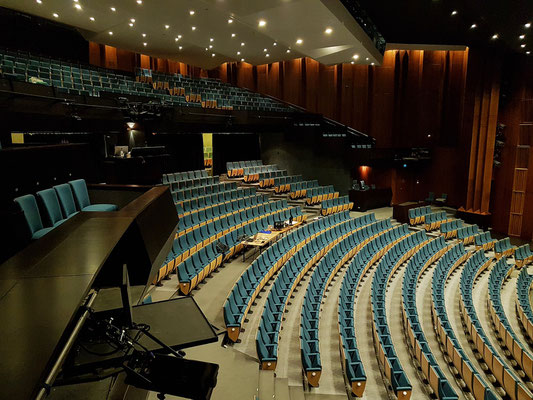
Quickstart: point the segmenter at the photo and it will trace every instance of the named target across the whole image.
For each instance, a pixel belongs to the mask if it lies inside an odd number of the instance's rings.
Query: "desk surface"
[[[254,247],[262,247],[267,245],[279,236],[285,233],[290,230],[296,228],[303,223],[299,221],[297,222],[293,222],[293,224],[286,227],[280,230],[269,229],[271,233],[259,233],[255,236],[254,240],[250,241],[247,240],[242,242],[242,244],[247,246]]]

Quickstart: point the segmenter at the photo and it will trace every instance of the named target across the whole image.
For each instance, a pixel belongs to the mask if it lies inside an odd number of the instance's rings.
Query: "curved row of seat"
[[[281,204],[279,208],[267,214],[253,214],[248,220],[244,220],[243,224],[237,224],[237,229],[226,234],[218,240],[228,246],[223,258],[219,258],[213,254],[213,249],[216,249],[216,243],[212,243],[198,251],[177,266],[178,279],[180,291],[187,296],[200,282],[214,270],[220,266],[224,260],[232,256],[243,248],[241,237],[244,235],[251,236],[273,225],[275,221],[288,219],[292,216],[296,220],[303,218],[300,207],[284,208]]]
[[[404,232],[404,228],[400,226],[393,228],[389,220],[378,221],[382,225],[378,227],[379,234],[363,246],[350,263],[348,267],[342,283],[339,297],[338,314],[339,322],[341,362],[346,377],[351,386],[351,390],[354,395],[358,397],[362,397],[366,386],[366,377],[364,367],[361,360],[355,334],[355,324],[354,311],[355,295],[358,291],[359,286],[362,278],[373,264],[379,259],[388,248],[392,246],[398,237],[399,232]]]
[[[308,181],[303,181],[294,183],[290,185],[290,190],[289,197],[292,199],[298,199],[306,196],[307,192],[307,190],[314,188],[318,188],[319,184],[317,180],[310,180]]]
[[[340,197],[334,198],[330,200],[323,200],[321,203],[321,214],[325,216],[325,215],[329,215],[334,213],[346,211],[350,211],[353,207],[353,203],[349,201],[348,195]]]
[[[533,262],[533,251],[532,253],[528,244],[526,244],[515,249],[515,256],[516,266],[520,268],[527,264]]]
[[[287,302],[296,286],[311,267],[327,252],[337,243],[358,229],[352,219],[324,231],[295,252],[281,269],[268,295],[259,326],[256,341],[256,347],[261,369],[275,370],[277,364],[279,335],[283,316],[286,310]]]
[[[533,357],[527,347],[523,344],[514,331],[508,320],[501,301],[501,292],[503,284],[513,271],[512,265],[507,263],[507,258],[504,257],[499,259],[492,269],[489,276],[489,297],[488,302],[489,314],[496,331],[502,342],[507,348],[514,359],[522,369],[529,379],[533,381]]]
[[[409,209],[408,212],[409,219],[410,225],[417,225],[425,222],[425,216],[430,213],[432,212],[431,207],[432,206],[424,206],[422,207],[418,207]]]
[[[533,281],[533,276],[528,273],[527,269],[523,268],[520,273],[517,280],[516,296],[516,311],[523,328],[530,340],[533,340],[533,312],[530,301],[530,292]]]
[[[278,170],[280,171],[263,172],[258,174],[257,176],[253,175],[248,175],[244,176],[244,182],[250,183],[257,181],[260,188],[267,188],[272,187],[275,183],[276,179],[282,178],[287,176],[288,172],[285,170]]]
[[[404,238],[388,250],[384,255],[378,264],[372,280],[371,293],[371,308],[373,317],[372,322],[374,341],[377,352],[377,357],[384,371],[385,377],[390,381],[393,391],[398,399],[408,399],[411,397],[412,387],[407,375],[404,371],[393,344],[387,317],[386,312],[386,290],[390,279],[394,273],[421,245],[427,241],[427,236],[422,230],[411,234],[406,225],[402,225],[405,228],[403,234]]]
[[[179,216],[180,215],[185,215],[191,212],[201,210],[222,203],[241,198],[252,196],[256,194],[256,189],[252,187],[248,188],[242,188],[201,196],[186,200],[180,201],[175,204]]]
[[[431,231],[440,228],[440,225],[445,222],[449,222],[448,219],[447,215],[445,211],[441,211],[437,212],[433,212],[425,215],[424,220],[424,227],[427,231]]]
[[[197,178],[185,180],[174,182],[169,183],[171,191],[174,192],[185,189],[191,189],[196,187],[200,187],[207,186],[219,183],[219,176],[209,177]]]
[[[486,335],[477,315],[473,300],[472,294],[474,283],[481,273],[485,271],[492,264],[492,259],[485,257],[483,250],[478,250],[465,264],[461,274],[460,285],[460,311],[468,332],[470,335],[475,347],[491,372],[510,398],[514,400],[519,399],[533,399],[532,394],[500,356]]]
[[[320,310],[324,294],[331,281],[340,268],[360,250],[365,244],[378,235],[391,228],[390,220],[384,220],[361,226],[346,237],[329,250],[318,264],[313,272],[305,295],[301,313],[300,332],[300,338],[302,366],[310,386],[318,386],[322,368],[320,356],[319,331]],[[374,214],[372,214],[372,221],[375,221]]]
[[[318,187],[306,190],[306,195],[305,193],[306,201],[306,205],[312,205],[320,203],[325,200],[330,200],[339,197],[339,193],[335,191],[334,187],[331,185],[326,186]]]
[[[262,160],[253,160],[249,161],[245,161],[227,162],[226,165],[227,173],[228,177],[239,177],[243,175],[244,169],[246,167],[250,167],[259,166],[263,165]]]
[[[291,232],[281,239],[277,241],[260,255],[243,273],[232,289],[224,305],[224,318],[228,337],[231,341],[237,342],[245,317],[258,294],[270,279],[297,250],[326,230],[345,222],[349,220],[349,213],[345,212],[319,219],[303,226]]]
[[[422,372],[430,386],[435,397],[441,400],[449,400],[458,399],[458,396],[444,374],[434,356],[428,344],[427,340],[420,323],[417,308],[417,288],[418,282],[425,270],[429,267],[448,250],[447,244],[442,236],[430,241],[419,249],[408,262],[402,285],[402,318],[404,329],[408,337],[408,342],[411,349],[412,353],[418,361]]]
[[[451,361],[453,366],[464,382],[463,390],[470,391],[476,400],[497,400],[499,397],[483,379],[481,375],[474,366],[460,344],[457,338],[449,320],[446,308],[445,299],[445,285],[451,275],[470,255],[465,249],[462,242],[448,249],[448,251],[438,260],[432,280],[432,318],[434,327],[443,350]]]
[[[180,218],[178,224],[178,236],[189,232],[197,227],[205,225],[225,217],[245,212],[249,210],[249,213],[256,211],[256,214],[261,214],[261,210],[255,206],[263,205],[266,213],[270,212],[269,208],[274,203],[269,203],[269,199],[267,195],[261,194],[235,200],[225,203],[218,204],[205,209],[196,211],[188,214]],[[289,207],[286,201],[283,201],[283,208]]]
[[[510,240],[508,237],[498,241],[494,244],[494,248],[495,256],[498,258],[505,256],[508,257],[513,255],[515,251],[515,248],[511,245]]]
[[[289,176],[285,176],[274,178],[271,186],[273,187],[276,194],[286,193],[290,191],[292,185],[302,181],[303,178],[302,175],[293,175]]]
[[[164,174],[162,174],[162,184],[169,184],[174,182],[204,178],[208,178],[208,174],[206,170],[195,170],[193,171],[179,172]]]
[[[458,219],[456,219],[451,221],[442,223],[440,227],[440,231],[446,240],[447,239],[453,238],[457,236],[457,230],[463,227],[463,221]]]
[[[479,229],[477,225],[470,225],[465,227],[457,229],[457,238],[463,242],[463,244],[467,245],[472,243],[474,242],[474,238],[478,233],[479,235]]]
[[[192,188],[187,188],[174,191],[171,190],[174,203],[177,203],[202,196],[229,191],[237,189],[237,182],[222,182],[204,186]]]
[[[490,232],[486,231],[487,232],[484,232],[474,236],[474,243],[477,251],[478,250],[483,249],[483,250],[488,251],[494,248],[494,246],[496,241],[491,238]]]
[[[262,166],[246,167],[243,168],[243,180],[248,183],[271,178],[287,175],[287,170],[278,170],[277,165],[260,165]]]

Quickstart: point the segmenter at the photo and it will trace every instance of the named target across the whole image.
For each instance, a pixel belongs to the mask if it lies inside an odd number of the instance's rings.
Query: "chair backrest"
[[[43,225],[40,214],[35,197],[32,195],[23,195],[25,196],[18,197],[14,199],[14,202],[18,204],[23,212],[24,216],[29,228],[32,235],[39,230],[43,229]]]
[[[75,202],[70,185],[68,184],[60,184],[62,185],[57,185],[53,187],[59,199],[62,209],[64,216],[68,217],[73,214],[77,211]]]
[[[37,196],[41,201],[50,223],[53,226],[65,218],[62,213],[61,208],[58,197],[55,190],[51,188],[37,192]]]
[[[90,205],[90,201],[85,180],[83,179],[79,179],[77,180],[69,181],[69,185],[71,186],[76,202],[80,210]]]

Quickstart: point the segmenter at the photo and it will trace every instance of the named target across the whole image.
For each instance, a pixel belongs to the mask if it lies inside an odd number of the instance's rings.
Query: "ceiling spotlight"
[[[303,42],[303,40],[301,39],[297,39],[296,42],[296,44],[302,44]]]
[[[194,31],[197,29],[195,28],[197,27],[193,26],[190,28]]]
[[[131,18],[130,21],[131,23],[135,23],[137,21],[133,18]]]
[[[76,9],[81,10],[82,8],[80,4],[77,3],[74,5]]]
[[[452,17],[453,16],[457,15],[458,12],[455,10],[454,9],[451,13]]]
[[[477,27],[477,23],[476,25],[475,23],[471,25],[470,29],[476,29]]]
[[[147,36],[146,33],[142,33],[142,37],[146,37]]]
[[[241,62],[244,62],[246,60],[243,58],[241,58]]]
[[[376,64],[373,62],[370,64],[373,66]]]
[[[176,42],[180,40],[179,39],[177,36],[175,39]]]
[[[529,29],[531,27],[531,23],[527,22],[529,23],[527,23],[523,26],[525,26],[525,28]]]
[[[212,53],[212,57],[215,57],[215,53]]]
[[[526,51],[526,54],[529,55],[530,55],[531,52],[530,51]]]
[[[353,61],[351,61],[351,64],[355,64],[355,62]]]
[[[494,34],[491,38],[493,40],[495,40],[499,38],[499,35],[498,34]]]
[[[78,0],[72,0],[77,3],[78,2],[80,1]]]
[[[245,46],[245,43],[243,42],[241,42],[241,47]]]
[[[53,15],[53,17],[57,18],[60,16],[56,13],[51,14]]]
[[[95,20],[95,18],[93,17],[88,18],[90,19],[90,21],[94,22]]]
[[[267,53],[266,56],[267,57],[271,56]]]
[[[519,38],[521,40],[525,39],[525,35],[520,35]]]
[[[178,35],[177,38],[180,39],[182,38],[182,35]]]
[[[366,57],[366,61],[370,60],[369,59],[369,57]]]
[[[205,51],[208,51],[210,49],[207,47],[206,46]]]
[[[171,27],[169,25],[165,25],[165,29],[169,29]]]
[[[291,51],[292,50],[288,49],[287,48],[286,53],[290,53]]]
[[[275,42],[274,41],[273,46],[277,46],[277,42]]]
[[[237,51],[237,55],[240,55],[242,53],[239,51]]]
[[[135,25],[133,23],[129,23],[129,26],[132,27]]]
[[[110,7],[110,8],[112,12],[116,12],[116,8],[114,7]]]
[[[210,50],[212,47],[213,49],[213,45],[209,45]]]
[[[232,32],[231,37],[235,37],[236,35],[237,34],[233,33]]]
[[[521,48],[525,48],[526,46],[526,44],[522,44],[521,47]]]
[[[194,10],[190,10],[189,13],[192,17],[195,13],[195,11]]]
[[[214,40],[214,38],[210,38],[210,42],[213,42]]]
[[[258,25],[259,27],[263,27],[266,26],[266,21],[264,20],[259,20]]]
[[[233,23],[233,19],[229,18],[231,19],[227,19],[229,20],[227,21],[229,24]]]
[[[359,56],[358,54],[355,54],[352,58],[356,60],[360,57]]]
[[[113,32],[111,31],[108,32],[109,35],[113,35]]]
[[[141,0],[137,0],[137,4],[142,5],[143,1]]]
[[[332,28],[326,28],[325,32],[324,30],[325,34],[329,34],[328,35],[332,33],[333,29],[332,31]]]
[[[267,52],[268,51],[265,47],[263,51],[263,52]]]
[[[183,47],[181,46],[177,47],[180,49],[178,50],[182,50]]]
[[[42,4],[42,0],[37,0],[35,1],[39,4]]]
[[[145,46],[146,48],[147,44],[146,41],[145,43],[144,41],[143,46]]]

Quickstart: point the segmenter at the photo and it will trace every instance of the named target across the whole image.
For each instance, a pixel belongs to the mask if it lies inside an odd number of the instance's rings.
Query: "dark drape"
[[[261,154],[259,136],[258,134],[238,133],[240,134],[213,134],[213,172],[215,176],[226,172],[226,163],[232,161],[239,161],[256,160],[261,159]]]

